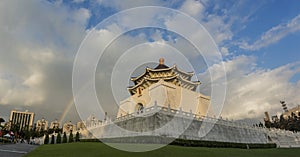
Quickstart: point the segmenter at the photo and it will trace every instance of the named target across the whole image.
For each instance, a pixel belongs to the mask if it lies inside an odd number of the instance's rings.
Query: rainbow
[[[60,118],[59,117],[59,122],[61,125],[66,116],[69,112],[74,103],[74,101],[73,97],[72,97],[68,104],[66,106]]]

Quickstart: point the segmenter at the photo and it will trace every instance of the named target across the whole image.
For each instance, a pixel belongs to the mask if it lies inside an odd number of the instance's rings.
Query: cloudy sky
[[[51,121],[55,119],[66,121],[70,120],[75,121],[79,119],[73,102],[72,85],[72,73],[74,60],[82,42],[89,33],[101,22],[113,15],[122,11],[136,7],[149,6],[157,6],[175,9],[188,15],[198,21],[208,32],[216,44],[222,55],[222,61],[211,64],[204,64],[203,57],[191,52],[195,51],[188,41],[181,36],[165,29],[139,29],[124,33],[105,50],[117,53],[108,53],[110,60],[99,61],[97,77],[101,78],[101,68],[109,63],[115,63],[119,68],[131,66],[127,63],[141,61],[141,65],[145,63],[145,59],[153,65],[159,56],[166,58],[166,62],[169,66],[176,64],[186,70],[191,70],[190,65],[195,65],[192,69],[202,83],[201,88],[204,94],[210,95],[210,83],[214,78],[209,77],[211,71],[219,75],[225,66],[227,91],[222,116],[235,119],[252,118],[262,119],[264,111],[269,111],[271,115],[282,112],[279,100],[286,100],[290,108],[300,104],[300,52],[300,2],[292,0],[286,2],[271,0],[267,1],[257,0],[225,0],[176,0],[172,1],[160,0],[100,0],[96,1],[78,0],[21,1],[9,0],[2,0],[0,4],[0,116],[8,120],[10,109],[34,111],[36,115],[36,119],[44,117]],[[206,45],[206,41],[201,34],[188,30],[185,22],[177,19],[170,15],[160,19],[153,17],[154,13],[150,11],[138,14],[134,17],[135,21],[159,22],[168,28],[172,28],[175,19],[177,28],[192,34]],[[101,47],[102,40],[110,39],[110,37],[124,31],[128,23],[132,24],[131,18],[121,17],[116,22],[97,30],[102,38],[100,42],[96,40],[95,44]],[[129,70],[124,78],[125,83],[118,84],[121,80],[114,80],[121,94],[114,95],[118,100],[126,97],[127,92],[128,78],[134,71]],[[106,95],[105,90],[96,80],[98,96]],[[188,58],[188,62],[179,60],[183,53]],[[126,51],[127,57],[123,55]],[[108,71],[113,69],[107,68]]]

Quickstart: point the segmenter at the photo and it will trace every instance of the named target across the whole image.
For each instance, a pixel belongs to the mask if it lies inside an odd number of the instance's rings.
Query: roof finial
[[[164,58],[160,58],[159,60],[159,64],[162,65],[164,64]]]

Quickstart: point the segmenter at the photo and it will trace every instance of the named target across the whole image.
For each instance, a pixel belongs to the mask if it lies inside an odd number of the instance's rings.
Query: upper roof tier
[[[181,86],[184,88],[195,91],[197,87],[200,83],[199,81],[191,81],[191,79],[194,74],[194,72],[185,72],[178,69],[176,65],[169,67],[168,66],[164,64],[164,59],[160,57],[159,61],[159,65],[153,69],[147,67],[144,73],[137,77],[132,77],[130,80],[134,82],[134,86],[128,88],[129,91],[132,95],[136,93],[138,88],[139,87],[143,88],[143,89],[148,87],[154,83],[158,82],[159,80],[163,80],[167,82],[170,82],[170,77],[171,79],[176,81],[171,81],[172,83],[176,85]]]

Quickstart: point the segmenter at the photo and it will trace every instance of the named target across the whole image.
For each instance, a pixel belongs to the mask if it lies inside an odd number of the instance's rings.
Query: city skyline
[[[282,111],[279,100],[286,100],[290,109],[300,103],[300,99],[297,94],[300,93],[300,52],[300,46],[297,42],[300,37],[300,3],[294,0],[288,2],[274,1],[213,1],[201,0],[197,1],[189,0],[184,1],[178,0],[167,2],[163,0],[143,1],[138,0],[133,2],[132,0],[117,1],[101,0],[91,2],[84,0],[62,1],[49,0],[41,2],[32,2],[4,1],[0,3],[0,51],[0,116],[8,122],[10,111],[14,109],[22,111],[28,110],[37,114],[35,121],[44,117],[50,121],[57,119],[63,122],[71,121],[75,122],[80,121],[74,105],[72,91],[72,69],[75,56],[82,41],[92,28],[105,19],[114,14],[126,9],[148,5],[172,8],[183,12],[194,18],[206,28],[213,38],[222,54],[227,76],[227,93],[222,115],[233,119],[254,118],[262,120],[266,110],[272,115]],[[129,43],[139,40],[147,43],[145,53],[153,52],[164,54],[168,66],[177,65],[185,70],[191,70],[178,58],[171,59],[172,54],[170,49],[157,47],[157,45],[163,46],[170,45],[177,47],[186,47],[185,43],[178,35],[159,29],[144,29],[124,34],[122,38]],[[201,67],[195,70],[197,76],[201,83],[200,88],[205,92],[209,93],[207,87],[210,80],[208,68],[218,73],[220,63],[209,67]],[[119,22],[106,31],[107,37],[123,29]],[[128,93],[126,86],[122,86],[122,95],[120,99],[125,98]],[[119,44],[114,50],[122,51],[122,46],[127,42]],[[129,83],[129,78],[121,78],[123,82]],[[172,25],[171,18],[164,23]],[[143,16],[141,20],[153,20]],[[103,92],[98,85],[99,93]],[[190,51],[191,47],[184,50]],[[137,55],[137,60],[142,57]],[[140,51],[142,47],[135,50]]]

